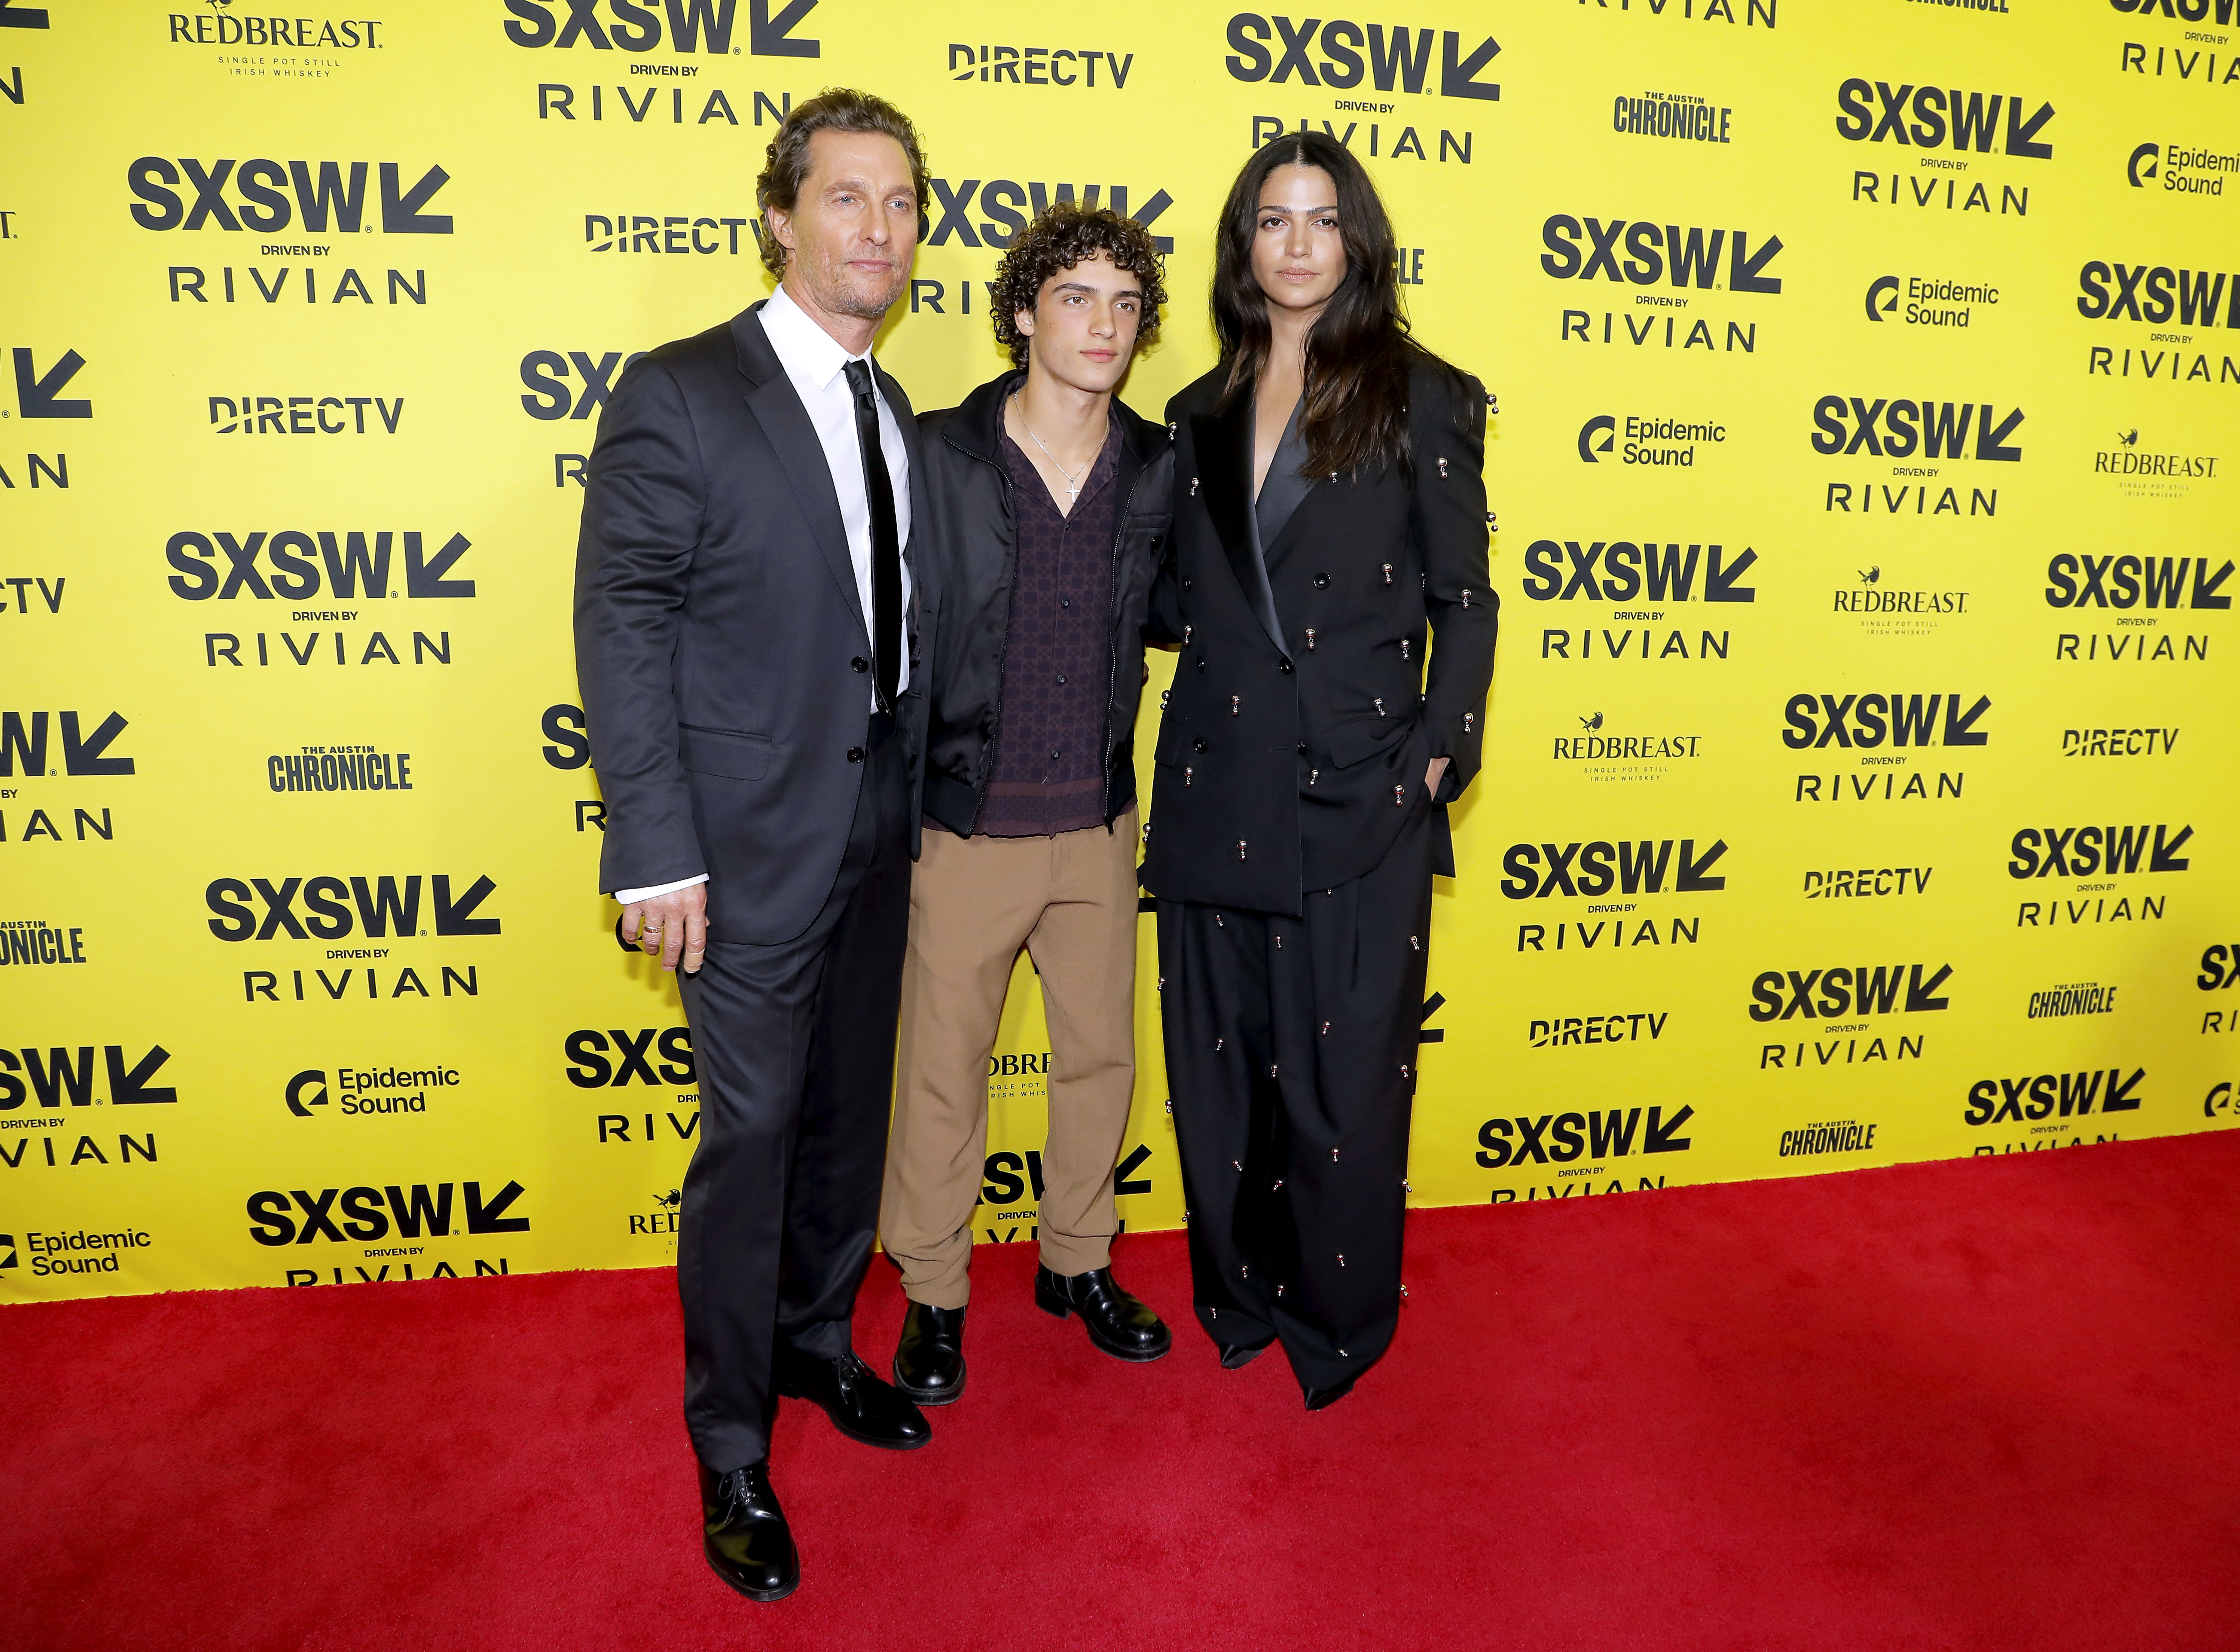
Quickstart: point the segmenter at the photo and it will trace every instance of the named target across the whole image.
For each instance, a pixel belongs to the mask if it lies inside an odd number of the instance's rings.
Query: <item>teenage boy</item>
[[[880,1227],[910,1302],[893,1368],[897,1388],[921,1404],[949,1404],[962,1394],[971,1217],[983,1176],[989,1061],[1013,966],[1023,944],[1039,972],[1051,1040],[1036,1302],[1059,1318],[1078,1313],[1095,1347],[1125,1361],[1156,1360],[1171,1345],[1167,1326],[1111,1278],[1115,1169],[1132,1097],[1138,839],[1132,739],[1143,673],[1142,631],[1150,583],[1170,528],[1172,459],[1167,430],[1129,410],[1114,395],[1138,346],[1155,338],[1164,295],[1157,248],[1143,225],[1108,210],[1057,203],[1019,233],[999,266],[990,314],[1014,366],[949,410],[919,417],[942,607],[931,661],[923,848],[913,877],[901,1005],[897,1095],[889,1141]]]

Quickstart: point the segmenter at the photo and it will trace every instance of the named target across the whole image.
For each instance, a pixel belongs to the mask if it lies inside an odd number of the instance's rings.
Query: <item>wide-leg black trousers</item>
[[[1350,883],[1306,893],[1303,917],[1276,916],[1163,900],[1157,903],[1164,1050],[1184,1181],[1197,1315],[1217,1345],[1255,1346],[1279,1337],[1303,1389],[1329,1389],[1358,1375],[1384,1352],[1397,1325],[1409,1130],[1427,967],[1436,815],[1421,804],[1379,866]]]
[[[800,937],[770,946],[710,939],[701,970],[680,978],[701,1094],[700,1141],[684,1180],[678,1225],[678,1279],[686,1344],[685,1416],[700,1460],[720,1473],[763,1459],[769,1449],[772,1360],[781,1345],[823,1359],[849,1352],[853,1299],[873,1248],[882,1187],[909,903],[908,768],[901,741],[885,716],[873,718],[856,811],[835,885],[816,920]]]

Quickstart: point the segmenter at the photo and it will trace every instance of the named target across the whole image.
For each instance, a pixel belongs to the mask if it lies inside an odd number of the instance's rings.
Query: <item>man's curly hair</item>
[[[1136,343],[1139,350],[1156,342],[1166,295],[1163,281],[1163,261],[1149,230],[1140,223],[1106,209],[1062,200],[1051,203],[1017,235],[998,265],[989,310],[997,343],[1008,350],[1015,368],[1024,370],[1029,361],[1029,339],[1017,326],[1017,311],[1033,313],[1045,283],[1063,271],[1103,253],[1117,269],[1137,276],[1143,291]]]

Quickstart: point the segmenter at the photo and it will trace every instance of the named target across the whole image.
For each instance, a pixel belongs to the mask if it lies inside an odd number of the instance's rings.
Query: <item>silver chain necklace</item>
[[[1068,470],[1026,422],[1022,415],[1021,424],[1038,447],[1066,479],[1070,497],[1077,499],[1080,490],[1080,484],[1072,472]]]

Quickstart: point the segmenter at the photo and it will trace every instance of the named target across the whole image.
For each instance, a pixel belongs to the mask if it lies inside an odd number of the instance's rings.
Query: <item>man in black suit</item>
[[[780,1599],[798,1583],[798,1557],[766,1472],[773,1392],[814,1400],[850,1437],[895,1449],[927,1442],[924,1416],[852,1353],[850,1315],[877,1226],[924,742],[925,705],[914,639],[932,635],[937,593],[911,530],[929,519],[917,428],[903,390],[869,359],[876,327],[908,280],[927,176],[911,123],[882,99],[839,89],[795,107],[771,143],[757,189],[763,260],[782,280],[777,294],[720,326],[654,350],[627,370],[607,404],[588,470],[575,607],[579,677],[608,815],[601,883],[624,904],[620,933],[679,975],[702,1091],[700,1142],[684,1182],[677,1254],[686,1348],[685,1417],[700,1466],[707,1557],[723,1581],[756,1600]]]

